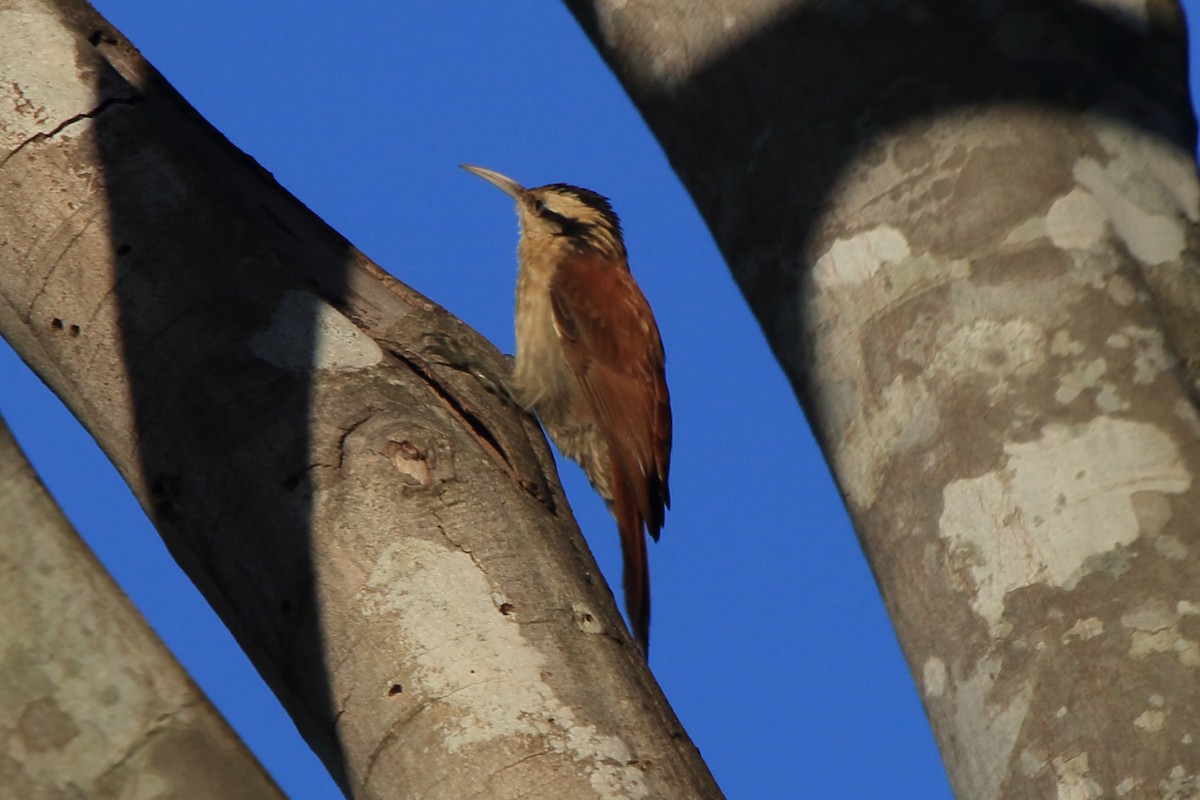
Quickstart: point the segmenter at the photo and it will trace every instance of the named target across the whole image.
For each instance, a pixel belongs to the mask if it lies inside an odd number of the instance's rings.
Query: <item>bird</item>
[[[529,189],[496,171],[462,163],[461,168],[491,184],[515,200],[519,229],[514,321],[516,349],[509,391],[519,405],[536,416],[560,453],[579,464],[594,489],[604,499],[617,524],[623,556],[623,583],[629,624],[644,656],[649,655],[650,587],[646,534],[657,542],[670,501],[668,479],[672,433],[672,420],[661,335],[648,302],[631,274],[619,220],[606,197],[587,189],[559,182]]]

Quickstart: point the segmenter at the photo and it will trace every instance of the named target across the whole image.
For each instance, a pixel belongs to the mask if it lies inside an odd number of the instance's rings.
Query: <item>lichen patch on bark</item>
[[[96,105],[96,96],[86,82],[78,80],[76,40],[48,10],[44,13],[32,13],[18,9],[0,9],[0,30],[4,31],[5,46],[0,49],[0,74],[11,78],[0,82],[0,107],[6,111],[0,115],[0,152],[11,151],[38,134],[48,134],[64,121]]]
[[[1103,209],[1090,193],[1077,187],[1053,203],[1045,218],[1045,230],[1054,245],[1065,250],[1090,250],[1097,247],[1108,230],[1107,219]]]
[[[944,488],[939,530],[951,545],[951,559],[976,584],[972,606],[993,628],[1002,620],[1007,593],[1039,583],[1070,589],[1099,562],[1088,560],[1129,544],[1139,537],[1139,524],[1132,497],[1136,492],[1183,493],[1192,481],[1174,441],[1154,425],[1100,416],[1081,426],[1047,425],[1040,439],[1004,445],[1005,464],[982,476],[953,481]],[[1112,452],[1128,454],[1122,461],[1105,457]],[[981,508],[988,525],[978,526]]]
[[[941,658],[931,657],[924,663],[923,674],[923,682],[925,695],[929,697],[940,697],[944,694],[947,687],[948,676],[946,664]]]
[[[440,743],[451,753],[512,738],[537,738],[548,752],[563,754],[593,766],[588,777],[593,789],[603,796],[642,798],[649,792],[633,753],[623,739],[579,722],[570,706],[561,701],[546,678],[548,668],[544,654],[524,637],[512,617],[498,612],[486,574],[471,554],[412,536],[400,538],[381,553],[358,599],[365,613],[402,616],[407,624],[396,635],[406,641],[403,649],[413,655],[397,668],[406,698],[427,719],[436,718]],[[394,746],[404,747],[403,732],[393,737]],[[402,708],[397,724],[404,725]]]
[[[1074,175],[1079,184],[1087,188],[1105,210],[1113,229],[1136,258],[1150,266],[1178,260],[1185,248],[1185,225],[1180,217],[1172,215],[1166,210],[1158,212],[1148,210],[1130,198],[1134,193],[1124,183],[1120,164],[1103,166],[1096,160],[1084,158],[1075,166]]]
[[[861,233],[848,239],[838,239],[831,245],[826,253],[817,260],[813,270],[813,278],[819,287],[829,287],[839,284],[859,284],[872,278],[884,265],[901,261],[908,258],[911,254],[907,241],[901,232],[892,226],[884,225]]]
[[[976,662],[974,672],[964,679],[956,676],[953,692],[949,699],[953,707],[952,715],[959,730],[970,731],[972,735],[962,741],[986,742],[988,746],[960,747],[956,744],[957,756],[970,764],[970,772],[978,782],[974,797],[987,798],[998,797],[1005,772],[1030,706],[1033,693],[1031,687],[1024,685],[1004,703],[996,703],[992,694],[996,685],[1001,666],[997,660],[986,658]]]

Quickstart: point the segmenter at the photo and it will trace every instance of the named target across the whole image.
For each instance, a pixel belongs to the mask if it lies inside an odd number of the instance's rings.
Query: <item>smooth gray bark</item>
[[[284,796],[167,650],[66,521],[0,419],[0,607],[5,621],[0,626],[0,795],[13,798],[72,797],[86,798],[183,797],[217,800],[272,800]]]
[[[1191,797],[1200,789],[1200,480],[1198,222],[1200,214],[1182,15],[1175,2],[1128,0],[1085,2],[818,2],[814,0],[649,0],[637,3],[567,0],[638,106],[697,203],[799,398],[834,471],[924,700],[955,792],[960,798]]]
[[[568,510],[539,430],[494,390],[506,367],[493,348],[428,300],[389,278],[218,135],[92,10],[76,0],[12,0],[0,8],[0,215],[0,332],[85,424],[134,490],[177,560],[200,587],[346,792],[361,798],[564,797],[719,797],[718,790],[635,649]],[[442,362],[447,351],[484,366],[482,378]]]

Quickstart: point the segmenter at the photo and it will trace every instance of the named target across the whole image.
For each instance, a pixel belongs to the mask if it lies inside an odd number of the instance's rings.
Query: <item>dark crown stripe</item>
[[[563,194],[569,195],[601,214],[606,221],[612,228],[614,232],[620,233],[620,220],[606,197],[596,192],[569,184],[556,183],[540,187],[541,189]]]

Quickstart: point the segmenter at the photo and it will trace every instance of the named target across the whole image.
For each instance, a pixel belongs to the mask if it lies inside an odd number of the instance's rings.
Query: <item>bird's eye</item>
[[[542,215],[547,209],[546,204],[540,199],[534,199],[532,205],[533,210],[535,214]]]

